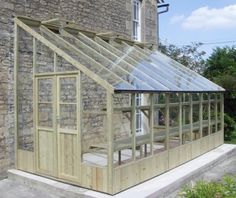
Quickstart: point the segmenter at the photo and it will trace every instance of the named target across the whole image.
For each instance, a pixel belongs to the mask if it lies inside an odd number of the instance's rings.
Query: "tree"
[[[229,140],[233,137],[233,133],[235,124],[236,116],[236,48],[234,47],[225,47],[221,48],[217,47],[213,52],[206,62],[206,68],[204,72],[205,76],[210,79],[214,82],[220,85],[226,89],[225,98],[225,111],[226,113],[224,117],[225,125],[224,124],[225,132],[224,134],[225,140]]]
[[[204,71],[205,65],[204,55],[207,54],[203,51],[200,51],[199,48],[203,45],[200,43],[192,43],[192,45],[186,45],[182,47],[178,47],[178,46],[172,44],[168,44],[166,45],[162,43],[160,43],[159,46],[159,50],[163,53],[167,55],[175,60],[179,62],[185,66],[201,74]]]
[[[235,75],[236,73],[236,51],[235,47],[225,47],[221,48],[217,47],[218,48],[214,49],[212,54],[208,59],[206,65],[206,69],[204,73],[205,76],[210,78],[211,79],[212,79],[217,76],[228,75]]]
[[[227,92],[226,97],[229,98],[236,98],[236,48],[234,47],[227,47],[219,48],[219,47],[215,49],[214,50],[211,56],[207,59],[206,64],[206,68],[203,74],[208,78],[214,82],[220,85],[225,88]]]

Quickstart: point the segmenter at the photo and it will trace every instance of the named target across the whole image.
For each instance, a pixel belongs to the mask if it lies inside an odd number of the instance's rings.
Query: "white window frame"
[[[136,134],[138,135],[142,135],[143,133],[143,118],[142,113],[140,109],[137,109],[136,112]],[[143,101],[143,97],[142,94],[136,94],[135,99],[136,101],[135,102],[137,107],[140,106],[142,106]]]
[[[132,0],[132,34],[133,40],[141,42],[141,0]],[[142,135],[143,133],[143,118],[141,110],[138,109],[136,112],[136,134],[138,135]],[[141,106],[143,101],[143,97],[142,94],[136,94],[135,98],[136,102],[136,106]]]
[[[133,31],[132,32],[132,36],[135,41],[141,41],[141,0],[132,0],[132,27]]]

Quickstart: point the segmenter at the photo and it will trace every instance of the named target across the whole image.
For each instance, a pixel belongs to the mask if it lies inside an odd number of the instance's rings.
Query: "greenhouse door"
[[[57,75],[40,77],[36,77],[36,90],[35,94],[36,108],[36,118],[35,116],[36,124],[36,157],[37,171],[43,174],[77,182],[79,177],[80,157],[79,139],[80,135],[79,112],[79,108],[78,104],[80,104],[79,97],[79,75],[73,75]]]

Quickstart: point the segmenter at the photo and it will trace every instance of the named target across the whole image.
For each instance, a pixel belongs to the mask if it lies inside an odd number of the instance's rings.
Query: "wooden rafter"
[[[130,73],[128,72],[117,64],[116,66],[115,63],[111,61],[111,60],[104,56],[101,57],[111,64],[113,68],[118,68],[124,73],[139,81],[142,81]],[[78,38],[68,32],[64,30],[65,31],[61,31],[61,34],[64,36],[74,39],[75,42],[79,45],[84,45]],[[121,82],[128,83],[119,76],[113,72],[112,72],[112,68],[109,69],[111,70],[109,70],[103,66],[101,65],[101,68],[99,72],[98,73],[101,71],[105,69],[106,70],[110,73],[111,71],[119,80],[118,82],[117,80],[117,83],[123,81]],[[88,46],[85,46],[90,49],[89,50],[93,51],[93,53],[98,54],[96,55],[101,56],[101,54],[100,54],[95,50]],[[126,65],[127,66],[132,69],[134,69],[134,67],[128,63],[122,60]],[[119,59],[120,59],[120,58],[116,56],[116,58]],[[112,54],[113,55],[115,56],[116,55]],[[98,64],[100,65],[101,64],[97,63]],[[83,33],[78,33],[81,34]],[[76,48],[75,45],[74,47]],[[111,53],[110,51],[109,53]]]
[[[54,33],[46,27],[45,26],[41,26],[40,28],[42,31],[44,33],[51,38],[56,40],[58,42],[63,43],[63,46],[69,50],[75,52],[73,53],[80,55],[81,57],[81,53],[85,58],[86,56],[87,61],[88,61],[93,65],[94,65],[101,70],[98,71],[102,71],[104,70],[108,73],[106,74],[111,74],[115,76],[115,77],[119,80],[114,83],[122,82],[124,83],[128,83],[128,82],[124,80],[118,75],[112,72],[107,68],[93,59],[92,58],[81,51],[75,46],[70,43],[62,38],[58,35]],[[65,31],[61,31],[64,32],[63,35],[67,36],[74,39],[76,42],[80,42],[77,40],[76,41],[76,37],[74,37],[68,33],[68,35]],[[99,72],[95,74],[98,75],[99,73]],[[128,74],[127,71],[126,74]]]
[[[41,35],[35,31],[18,19],[16,18],[15,20],[16,24],[34,37],[48,47],[53,51],[57,53],[58,55],[62,57],[67,61],[85,74],[103,87],[111,93],[114,93],[114,88],[107,82],[81,64],[73,58],[60,49],[52,43],[50,42]]]

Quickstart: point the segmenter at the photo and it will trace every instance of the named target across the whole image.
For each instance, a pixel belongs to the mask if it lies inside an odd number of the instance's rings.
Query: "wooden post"
[[[185,126],[186,120],[186,107],[184,104],[183,108],[184,106],[183,110],[182,114],[183,113],[182,125],[184,125],[181,127]],[[183,134],[182,135],[182,140],[183,144],[185,144],[186,138],[186,133],[185,133]],[[185,96],[187,95],[184,93],[183,94],[183,98],[182,102],[185,102],[186,98]]]
[[[151,93],[150,96],[150,106],[149,119],[150,135],[150,151],[151,155],[153,155],[153,151],[154,135],[154,129],[153,131],[154,123],[154,100],[153,93]]]
[[[211,133],[211,100],[210,93],[208,93],[208,135],[212,134]]]
[[[135,95],[136,97],[135,93],[132,93],[131,100],[132,109],[131,114],[131,125],[132,141],[132,159],[135,160],[136,158],[136,100]]]
[[[200,138],[204,137],[203,136],[203,93],[200,93],[199,98],[200,101],[199,106],[199,120],[200,130],[199,128]]]
[[[169,138],[170,140],[169,136],[169,132],[170,116],[169,112],[170,106],[170,94],[168,93],[165,94],[166,100],[166,104],[165,115],[165,119],[166,135],[166,140],[165,144],[166,144],[165,146],[168,151],[169,151],[170,146],[169,143],[170,145]]]
[[[54,103],[52,104],[53,106],[53,121],[54,137],[56,142],[55,147],[56,157],[54,158],[57,169],[57,170],[54,171],[54,173],[57,177],[60,176],[61,170],[61,166],[60,146],[62,146],[58,144],[60,144],[60,136],[58,122],[60,107],[60,86],[59,80],[55,74],[52,79],[53,79],[53,97]],[[53,61],[54,69],[54,73],[56,72],[57,62],[57,55],[54,51],[54,63]],[[58,100],[55,100],[56,99]],[[58,102],[55,102],[56,101]]]
[[[77,111],[77,128],[78,132],[77,136],[78,152],[78,159],[77,157],[78,165],[78,177],[81,183],[82,173],[82,165],[81,167],[82,161],[82,143],[81,139],[82,129],[82,92],[81,73],[79,70],[77,78]]]
[[[107,173],[108,179],[107,178],[108,186],[107,184],[108,190],[108,192],[111,194],[113,194],[113,169],[114,151],[114,147],[113,143],[114,139],[113,128],[112,130],[113,122],[112,116],[113,118],[113,94],[107,91],[107,131],[108,151],[108,175]]]
[[[36,83],[35,75],[37,71],[36,70],[36,64],[37,46],[37,42],[35,38],[33,38],[33,108],[33,114],[34,122],[33,120],[34,134],[33,132],[34,140],[34,170],[37,170],[37,150],[38,152],[37,146],[38,148],[37,141],[37,129],[36,125],[37,119],[36,111],[37,107],[36,95]]]
[[[15,122],[15,167],[18,168],[18,153],[17,155],[18,149],[18,79],[19,55],[19,28],[15,21],[14,26],[14,104]]]
[[[179,116],[178,114],[179,118],[179,133],[180,145],[184,144],[183,143],[182,132],[182,100],[183,94],[181,93],[179,93]]]
[[[193,102],[192,93],[189,94],[190,106],[190,111],[189,115],[190,125],[190,142],[194,141],[193,140]]]
[[[214,111],[215,115],[215,132],[218,132],[218,102],[217,93],[215,93],[215,113]]]
[[[220,101],[221,105],[220,103],[221,109],[221,126],[222,136],[222,140],[221,140],[223,144],[224,140],[224,95],[225,94],[221,93],[220,97]]]
[[[54,51],[54,72],[58,71],[57,70],[57,55]]]

